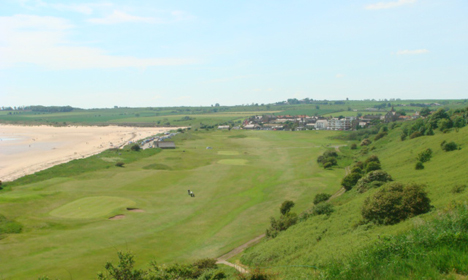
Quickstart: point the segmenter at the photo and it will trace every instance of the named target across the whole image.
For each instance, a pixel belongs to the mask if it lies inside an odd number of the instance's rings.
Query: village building
[[[315,128],[318,130],[322,130],[327,129],[329,125],[328,126],[328,121],[326,120],[317,120],[317,122],[315,124]]]
[[[224,125],[222,126],[218,126],[218,129],[223,130],[229,130],[230,126],[228,125]]]

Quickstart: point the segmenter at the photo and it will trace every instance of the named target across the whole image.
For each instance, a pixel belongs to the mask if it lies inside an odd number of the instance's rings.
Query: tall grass
[[[363,249],[341,260],[333,260],[321,266],[318,278],[323,279],[447,279],[449,273],[467,275],[468,271],[468,209],[466,205],[459,205],[445,213],[441,213],[438,217],[429,222],[424,222],[405,233],[383,238],[374,244]]]

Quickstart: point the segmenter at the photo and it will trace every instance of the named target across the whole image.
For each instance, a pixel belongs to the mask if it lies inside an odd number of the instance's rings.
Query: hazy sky
[[[297,1],[293,0],[179,1],[110,1],[0,0],[0,106],[43,105],[68,105],[85,108],[121,106],[138,106],[209,105],[217,103],[225,105],[274,102],[290,98],[337,99],[398,98],[407,99],[468,98],[468,0],[345,0],[327,1],[311,0]]]

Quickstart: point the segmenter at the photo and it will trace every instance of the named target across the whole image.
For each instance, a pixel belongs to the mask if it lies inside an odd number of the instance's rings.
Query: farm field
[[[23,233],[2,235],[0,241],[1,258],[0,267],[2,279],[34,279],[42,275],[63,279],[92,279],[108,260],[114,260],[118,250],[135,252],[138,266],[143,267],[151,260],[163,263],[178,261],[190,261],[205,257],[217,257],[263,233],[269,224],[269,217],[277,215],[279,205],[287,198],[296,202],[295,211],[299,212],[308,208],[315,195],[322,192],[333,193],[340,188],[339,184],[344,174],[344,165],[327,171],[317,165],[316,158],[327,149],[327,145],[343,145],[347,142],[328,138],[339,132],[326,131],[280,132],[262,131],[200,131],[176,135],[174,139],[178,149],[153,152],[148,150],[137,152],[128,150],[110,151],[85,159],[77,160],[4,184],[5,189],[0,191],[0,214],[23,225]],[[124,168],[113,166],[117,161],[125,162]],[[194,198],[186,194],[189,189],[196,193]]]

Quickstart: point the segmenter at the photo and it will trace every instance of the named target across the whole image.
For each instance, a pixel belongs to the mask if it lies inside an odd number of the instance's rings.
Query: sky
[[[0,0],[0,106],[25,106],[32,105],[63,106],[67,105],[83,108],[185,106],[233,105],[282,101],[289,98],[331,100],[391,99],[468,99],[468,0],[342,0],[330,1],[308,0],[238,0],[234,1],[194,0],[165,1],[153,0],[128,1],[122,0],[101,1],[17,0]]]

